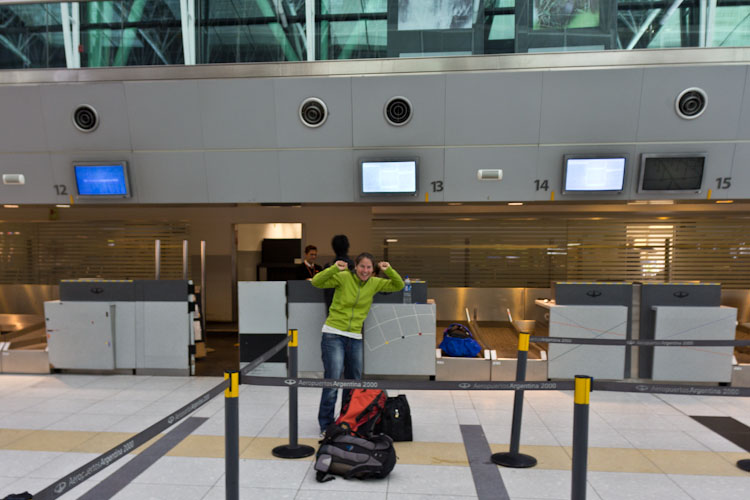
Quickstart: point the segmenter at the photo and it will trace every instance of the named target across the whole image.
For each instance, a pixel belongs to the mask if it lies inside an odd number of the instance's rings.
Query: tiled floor
[[[397,443],[398,465],[385,480],[315,482],[312,458],[286,461],[273,457],[270,450],[288,439],[288,389],[240,386],[240,494],[243,499],[259,498],[307,500],[324,499],[368,500],[469,499],[477,497],[459,425],[481,425],[493,452],[508,451],[513,394],[509,392],[407,391],[412,411],[415,442]],[[20,491],[36,492],[221,382],[219,377],[182,378],[108,375],[4,375],[0,375],[0,497]],[[750,499],[750,474],[735,468],[736,461],[750,454],[688,417],[692,415],[730,416],[750,426],[750,399],[593,392],[591,396],[587,499],[598,500],[647,499],[742,500]],[[192,415],[207,418],[205,423],[113,497],[118,500],[224,500],[224,400],[220,395]],[[533,469],[500,469],[501,478],[511,499],[565,499],[570,498],[572,426],[572,392],[526,392],[520,451],[535,456],[540,463]],[[319,390],[299,389],[299,442],[316,446],[318,432],[316,418]],[[143,447],[59,498],[76,499],[141,452]]]

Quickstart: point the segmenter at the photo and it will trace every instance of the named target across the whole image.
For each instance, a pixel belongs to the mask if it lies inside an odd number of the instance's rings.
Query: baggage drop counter
[[[617,282],[556,282],[555,287],[555,301],[536,301],[536,305],[549,310],[549,337],[622,339],[631,339],[631,322],[633,299],[633,287],[631,283]],[[625,346],[567,345],[561,344],[550,344],[548,354],[549,378],[572,378],[579,373],[602,379],[621,379],[630,377],[630,348]]]
[[[364,352],[364,375],[394,375],[435,376],[435,357],[436,315],[435,304],[427,304],[427,284],[423,282],[412,282],[412,304],[403,304],[403,292],[380,293],[375,296],[368,316],[363,326]],[[320,346],[321,338],[321,329],[327,315],[323,290],[313,287],[309,281],[287,281],[288,327],[298,329],[299,355],[299,372],[320,375],[323,371]]]
[[[660,284],[641,284],[640,338],[662,340],[736,340],[737,308],[721,306],[721,285],[716,283],[658,283]],[[640,377],[663,381],[716,382],[730,382],[732,378],[733,347],[714,346],[697,348],[647,347],[640,348]]]

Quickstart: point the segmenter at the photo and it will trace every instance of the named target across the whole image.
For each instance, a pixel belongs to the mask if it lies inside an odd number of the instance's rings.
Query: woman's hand
[[[339,271],[343,271],[347,269],[348,267],[348,263],[342,260],[339,260],[335,262],[335,264],[339,270]]]
[[[388,268],[390,267],[390,265],[389,263],[385,261],[381,261],[378,265],[381,270],[384,271]]]

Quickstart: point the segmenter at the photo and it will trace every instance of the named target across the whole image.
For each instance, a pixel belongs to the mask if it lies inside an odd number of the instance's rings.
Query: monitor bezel
[[[703,152],[698,153],[642,153],[640,160],[639,177],[637,187],[637,193],[642,194],[684,194],[689,193],[698,194],[702,193],[706,175],[706,162],[708,154]],[[646,162],[647,158],[703,158],[703,168],[700,186],[697,190],[693,189],[669,190],[647,190],[643,189],[643,185]]]
[[[128,161],[87,161],[85,162],[72,162],[73,171],[73,175],[76,191],[76,198],[83,199],[128,199],[132,197],[128,168]],[[114,166],[121,166],[123,171],[126,190],[126,194],[104,194],[100,195],[86,194],[81,194],[78,181],[78,177],[76,173],[76,167],[95,167],[97,166],[103,167]]]
[[[358,159],[359,196],[364,197],[379,197],[410,196],[414,197],[418,195],[419,191],[419,183],[420,161],[419,157],[390,157],[380,158],[366,157]],[[415,163],[415,190],[412,192],[389,192],[385,193],[379,192],[364,192],[364,180],[363,171],[364,163],[373,162],[381,163],[402,162],[413,162]]]
[[[563,156],[563,168],[561,186],[561,194],[588,194],[607,193],[618,194],[624,192],[627,178],[629,158],[628,154],[617,153],[619,154],[567,154]],[[568,166],[568,161],[578,159],[624,159],[622,182],[620,189],[579,190],[566,189],[566,185]]]

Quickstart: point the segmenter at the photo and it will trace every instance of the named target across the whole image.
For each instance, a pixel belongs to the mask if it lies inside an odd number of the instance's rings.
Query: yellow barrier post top
[[[576,375],[575,378],[574,403],[579,404],[588,405],[590,401],[590,397],[592,377],[588,376],[580,375]]]
[[[298,330],[296,329],[292,329],[288,330],[288,336],[292,337],[290,342],[289,345],[291,347],[298,347]]]
[[[519,333],[518,350],[521,351],[528,351],[529,349],[530,337],[530,333],[521,332]]]
[[[237,398],[239,394],[239,371],[234,371],[228,372],[228,371],[224,373],[224,379],[230,381],[229,387],[225,391],[225,398]]]

